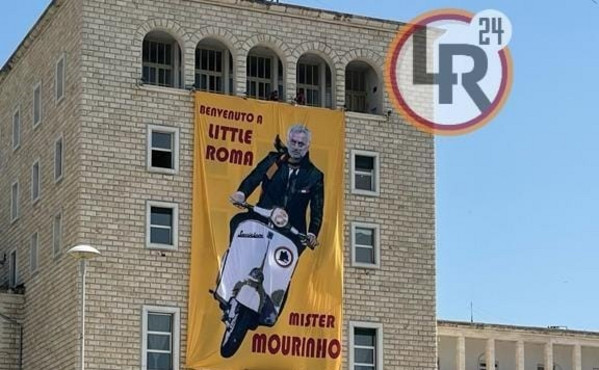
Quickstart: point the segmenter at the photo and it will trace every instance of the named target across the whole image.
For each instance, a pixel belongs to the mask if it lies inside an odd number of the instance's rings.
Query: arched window
[[[381,100],[382,88],[380,85],[377,74],[374,70],[368,63],[361,61],[352,61],[347,65],[345,75],[345,100],[346,110],[351,111],[365,113],[378,114],[382,114]]]
[[[486,362],[485,354],[483,353],[478,356],[477,365],[478,365],[477,369],[480,370],[493,370],[491,369],[487,369]],[[499,369],[499,363],[496,359],[495,364],[495,369]]]
[[[301,56],[297,65],[297,88],[296,103],[319,107],[332,107],[333,102],[332,87],[332,74],[329,66],[324,59],[317,55],[308,53]]]
[[[182,87],[182,57],[181,50],[177,41],[169,34],[163,31],[150,31],[143,40],[142,77],[144,83],[154,85],[170,87]]]
[[[265,100],[284,100],[284,74],[283,65],[280,59],[275,52],[268,48],[260,46],[256,46],[250,50],[247,59],[247,68],[246,72],[247,84],[247,93],[248,97]]]
[[[227,94],[234,94],[234,89],[233,85],[234,77],[233,59],[231,52],[222,42],[212,39],[204,39],[197,45],[195,57],[195,88],[202,91]]]

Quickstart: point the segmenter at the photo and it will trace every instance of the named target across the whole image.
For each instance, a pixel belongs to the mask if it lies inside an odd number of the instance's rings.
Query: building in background
[[[593,332],[569,330],[562,327],[551,327],[545,328],[462,322],[438,321],[438,342],[439,370],[481,370],[494,369],[486,364],[495,364],[495,369],[516,370],[542,370],[546,369],[563,370],[599,370],[599,333]]]
[[[95,246],[102,255],[89,264],[87,281],[86,362],[89,369],[140,369],[149,357],[164,361],[166,368],[184,368],[186,357],[191,222],[194,114],[193,89],[268,100],[276,89],[282,105],[293,102],[330,109],[346,109],[345,178],[345,206],[343,369],[433,369],[436,362],[434,214],[434,154],[432,137],[418,131],[391,112],[382,77],[387,47],[402,23],[287,5],[245,0],[182,0],[178,1],[54,0],[0,72],[0,312],[23,323],[22,369],[77,369],[79,364],[80,284],[77,264],[65,251],[80,242]],[[0,320],[0,366],[17,369],[20,351],[19,328],[13,322]],[[149,343],[158,337],[163,340],[159,349]]]

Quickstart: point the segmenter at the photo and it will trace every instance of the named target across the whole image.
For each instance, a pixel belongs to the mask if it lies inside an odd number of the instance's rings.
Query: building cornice
[[[481,331],[498,332],[496,333],[505,332],[503,333],[514,332],[524,334],[530,334],[548,336],[579,336],[599,338],[599,332],[567,329],[566,327],[558,326],[543,327],[525,326],[495,324],[472,322],[464,322],[456,321],[438,320],[438,330],[440,335],[446,334],[450,332],[456,332],[460,331],[465,332]]]
[[[182,2],[201,3],[245,10],[250,10],[265,13],[283,15],[292,18],[297,18],[312,21],[317,21],[327,23],[332,23],[346,26],[394,33],[407,23],[402,22],[359,15],[303,6],[292,4],[279,3],[263,0],[182,0]]]

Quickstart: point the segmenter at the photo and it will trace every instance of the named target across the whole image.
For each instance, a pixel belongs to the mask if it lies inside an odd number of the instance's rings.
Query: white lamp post
[[[100,255],[100,251],[89,245],[78,245],[71,248],[67,253],[74,258],[80,261],[82,280],[81,305],[82,319],[81,323],[80,350],[81,370],[85,370],[85,309],[86,295],[85,291],[86,279],[86,264],[87,260],[92,259]]]

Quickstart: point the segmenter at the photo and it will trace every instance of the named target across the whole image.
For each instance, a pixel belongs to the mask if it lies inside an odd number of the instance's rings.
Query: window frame
[[[146,235],[145,246],[147,249],[170,250],[178,250],[178,235],[179,209],[177,203],[158,201],[148,200],[146,203],[146,220],[145,231]],[[151,231],[152,227],[151,220],[151,211],[152,207],[169,208],[173,210],[172,223],[172,244],[152,243],[151,238]]]
[[[11,224],[15,222],[19,219],[20,213],[20,206],[19,202],[20,194],[20,187],[19,180],[17,179],[11,183],[11,187],[10,198],[11,199],[10,206],[10,214]],[[16,197],[14,193],[14,192],[15,186],[16,184]],[[17,210],[14,213],[13,210]]]
[[[351,150],[351,169],[350,173],[351,179],[351,193],[353,194],[371,196],[380,196],[380,168],[381,166],[379,153],[377,152],[361,150]],[[374,189],[370,190],[360,189],[356,188],[356,175],[360,173],[356,173],[356,157],[359,156],[370,157],[374,159],[373,164],[374,165],[373,172],[373,177]]]
[[[322,107],[326,106],[323,104],[324,98],[325,93],[324,92],[325,88],[322,82],[323,77],[322,75],[322,69],[323,61],[317,64],[313,63],[301,62],[298,61],[296,71],[297,76],[296,81],[296,90],[304,89],[305,105],[315,107]],[[316,85],[307,81],[307,77],[308,73],[307,70],[308,68],[312,69],[312,75],[313,77],[316,70],[317,79]],[[309,95],[308,91],[317,92],[319,100],[317,104],[311,103],[309,101]],[[301,68],[304,67],[304,72],[302,77]],[[300,82],[303,76],[305,82]],[[326,72],[326,66],[325,69]]]
[[[65,142],[64,138],[61,133],[54,141],[54,145],[53,172],[54,182],[56,183],[60,181],[64,178],[65,164]],[[57,177],[57,145],[59,141],[61,144],[61,149],[60,166],[61,172]]]
[[[43,118],[43,103],[42,105],[43,98],[42,81],[40,80],[39,82],[35,84],[33,88],[32,105],[32,123],[33,129],[35,129],[41,125]],[[39,117],[38,121],[35,121],[36,103],[36,92],[39,88]]]
[[[32,165],[31,170],[31,200],[32,204],[35,204],[40,200],[41,196],[41,165],[40,158],[36,159]],[[37,184],[34,181],[34,170],[36,166],[37,164]],[[37,196],[34,196],[34,186],[35,186],[37,185]]]
[[[147,171],[168,174],[176,174],[179,170],[179,143],[180,131],[177,127],[149,124],[147,127],[146,156],[147,160]],[[156,167],[152,166],[152,154],[153,150],[152,143],[152,136],[153,132],[159,132],[173,134],[173,143],[172,154],[173,168]]]
[[[148,348],[147,350],[148,343],[147,339],[148,335],[148,318],[149,314],[168,314],[172,315],[173,319],[171,336],[172,340],[172,346],[171,350],[172,360],[172,369],[179,369],[180,365],[180,307],[143,305],[142,309],[141,332],[142,337],[141,340],[141,369],[147,369],[147,358]]]
[[[12,148],[13,152],[20,148],[21,144],[22,128],[22,118],[20,106],[17,106],[13,111],[11,125],[12,129],[11,132]],[[18,122],[17,127],[19,131],[15,130],[15,123]],[[17,115],[18,117],[18,121],[14,120]],[[18,132],[18,135],[14,135]]]
[[[8,274],[7,279],[9,288],[14,288],[19,285],[19,269],[18,250],[16,247],[9,250],[8,263]],[[12,262],[14,258],[14,263]],[[14,269],[12,268],[14,264]]]
[[[286,66],[284,61],[277,52],[267,47],[268,51],[262,50],[257,51],[252,49],[246,56],[246,71],[245,75],[246,81],[246,97],[258,100],[270,101],[270,95],[275,89],[278,93],[278,102],[285,102],[286,80],[286,76],[284,75]],[[250,76],[251,66],[250,61],[252,57],[259,58],[270,59],[270,78],[254,76]],[[259,84],[270,84],[270,91],[262,98],[259,93]],[[256,95],[251,95],[250,86],[251,82],[256,83]],[[259,62],[256,59],[256,71],[258,71]]]
[[[198,44],[195,49],[194,72],[194,87],[199,91],[203,91],[220,94],[231,95],[234,93],[234,87],[230,86],[230,82],[234,75],[234,62],[232,53],[227,47],[221,48],[214,46],[207,46]],[[201,59],[201,52],[210,52],[221,53],[221,72],[205,69],[198,68],[198,59]],[[212,91],[208,88],[203,90],[201,87],[201,82],[199,85],[197,80],[198,74],[200,77],[200,81],[202,75],[209,77],[221,78],[222,84],[222,90],[216,90]],[[216,66],[216,60],[215,62],[215,68]]]
[[[59,211],[53,214],[52,219],[52,251],[54,259],[58,258],[62,255],[62,251],[64,243],[64,215],[61,209]],[[60,221],[58,235],[56,231],[56,221],[58,217]],[[58,240],[58,246],[56,245]]]
[[[368,92],[366,78],[366,72],[353,69],[348,70],[346,65],[345,77],[345,81],[346,85],[345,90],[345,102],[346,110],[352,112],[365,113],[369,113],[367,104]],[[352,81],[352,85],[359,84],[364,85],[364,90],[347,89],[348,73],[350,76],[350,80]],[[354,107],[353,101],[360,101],[356,105],[360,107]],[[354,77],[358,77],[357,79]]]
[[[36,231],[30,235],[30,273],[33,275],[37,273],[39,269],[39,233],[40,232]],[[34,242],[34,236],[35,238],[35,245]]]
[[[55,64],[54,83],[54,90],[55,104],[57,105],[63,101],[66,95],[65,91],[66,85],[66,54],[62,53],[57,60]],[[62,61],[62,77],[59,82],[58,74],[59,66]],[[61,96],[58,95],[59,86],[61,86]],[[60,85],[59,84],[60,81]]]
[[[352,261],[351,265],[354,267],[367,268],[372,268],[379,269],[381,260],[380,255],[380,225],[372,223],[368,223],[356,221],[351,223],[351,255]],[[374,245],[372,246],[374,254],[374,263],[369,263],[357,261],[356,247],[362,247],[362,245],[357,244],[356,237],[356,229],[360,228],[372,229],[374,236]]]
[[[383,336],[383,324],[381,323],[353,321],[349,321],[349,345],[348,349],[349,355],[349,370],[354,370],[355,368],[354,350],[355,342],[355,329],[374,329],[376,333],[375,362],[375,370],[383,370],[384,366],[384,354],[383,347],[384,343]]]
[[[141,62],[140,79],[145,85],[158,87],[161,88],[169,88],[180,89],[184,88],[184,56],[185,58],[184,51],[179,40],[168,32],[157,29],[150,30],[152,31],[147,32],[142,41],[141,49],[140,62]],[[169,64],[156,63],[144,60],[144,45],[147,42],[165,45],[169,45],[171,49],[171,59]],[[160,84],[158,76],[159,70],[170,71],[172,82],[171,84]],[[156,69],[156,75],[155,82],[147,81],[144,77],[144,70],[146,67]],[[159,36],[155,36],[149,37],[149,35],[157,30],[165,36],[168,36],[169,40],[164,40]]]

